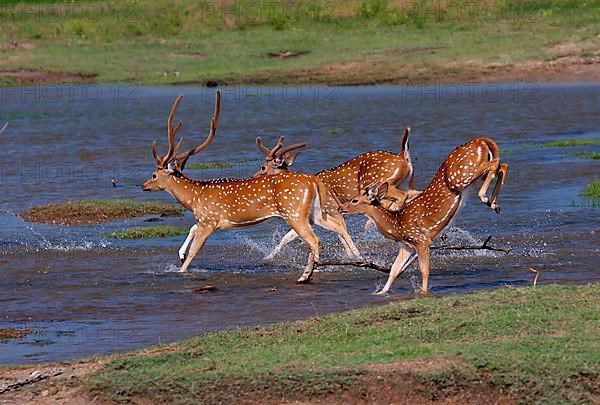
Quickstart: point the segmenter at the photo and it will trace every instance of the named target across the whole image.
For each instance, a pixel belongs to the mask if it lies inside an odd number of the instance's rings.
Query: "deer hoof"
[[[488,203],[489,200],[487,196],[483,195],[480,195],[479,197],[482,202],[484,203]]]
[[[388,294],[388,292],[383,290],[379,290],[381,291],[374,292],[373,295],[382,296],[387,296]]]
[[[296,282],[296,283],[301,284],[308,284],[310,282],[310,278],[306,277],[302,276],[304,277],[300,277]]]

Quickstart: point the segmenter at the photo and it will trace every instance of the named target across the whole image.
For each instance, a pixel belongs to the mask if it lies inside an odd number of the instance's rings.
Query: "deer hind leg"
[[[294,240],[299,236],[297,232],[296,231],[292,229],[283,237],[279,244],[275,247],[273,251],[266,256],[265,257],[266,261],[274,258],[286,245]]]
[[[308,260],[307,264],[301,276],[297,281],[299,283],[308,283],[312,276],[314,270],[315,264],[318,264],[319,260],[319,255],[320,243],[318,238],[312,229],[307,218],[303,221],[299,220],[289,222],[290,225],[300,237],[309,247],[311,251]]]
[[[314,219],[316,224],[337,234],[346,252],[349,257],[358,259],[362,258],[360,251],[356,246],[348,232],[343,216],[341,214],[332,212],[327,215],[327,219],[323,219],[321,215],[315,215]]]
[[[186,255],[188,248],[189,245],[193,239],[196,233],[198,227],[197,223],[191,227],[188,235],[178,252],[181,263],[183,264],[185,260],[187,255]]]
[[[203,246],[208,238],[212,233],[214,229],[212,228],[203,228],[197,225],[196,234],[193,240],[189,249],[188,255],[179,271],[180,272],[186,272],[191,262]]]
[[[419,270],[421,274],[422,278],[421,293],[425,295],[428,293],[428,282],[430,263],[430,244],[422,244],[416,246],[417,250],[418,258]]]
[[[488,203],[489,200],[487,196],[487,192],[491,183],[495,177],[497,171],[499,166],[499,159],[495,158],[490,161],[480,165],[478,172],[475,177],[476,178],[480,177],[481,175],[485,174],[484,180],[482,185],[478,193],[480,200],[484,203]]]
[[[508,168],[508,164],[503,163],[498,170],[498,178],[495,185],[492,195],[491,199],[490,206],[493,209],[498,213],[500,212],[500,208],[497,202],[497,198],[501,188],[504,183],[505,178]]]
[[[376,293],[376,295],[382,295],[386,294],[397,277],[404,272],[416,257],[416,252],[412,251],[404,245],[402,245],[399,253],[392,267],[387,281],[383,289]]]

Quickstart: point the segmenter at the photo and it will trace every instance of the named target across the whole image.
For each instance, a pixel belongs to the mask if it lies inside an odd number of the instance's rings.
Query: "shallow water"
[[[271,262],[261,259],[287,230],[285,223],[272,221],[253,228],[214,234],[193,264],[191,275],[177,275],[177,250],[184,237],[142,241],[103,240],[97,235],[133,225],[144,225],[144,218],[96,226],[64,227],[23,223],[16,214],[34,205],[83,198],[131,198],[172,202],[167,192],[143,193],[139,186],[154,170],[149,144],[156,138],[166,148],[165,122],[172,101],[179,92],[187,95],[178,115],[186,124],[180,132],[190,146],[206,137],[213,100],[211,91],[198,88],[123,88],[90,86],[1,90],[0,120],[10,120],[9,129],[0,136],[2,203],[0,207],[0,328],[27,328],[35,331],[26,338],[0,343],[0,363],[41,362],[123,351],[221,329],[296,319],[385,302],[391,298],[370,295],[386,276],[370,270],[346,267],[326,268],[308,286],[294,284],[308,253],[298,241]],[[600,86],[505,86],[454,89],[450,87],[288,88],[224,88],[222,121],[214,143],[193,161],[229,161],[232,169],[188,171],[194,178],[247,177],[256,171],[259,155],[253,139],[260,135],[268,144],[284,133],[289,142],[308,141],[309,147],[295,163],[298,171],[315,172],[335,165],[362,152],[375,149],[398,150],[403,126],[412,125],[411,149],[419,188],[423,188],[451,149],[477,135],[491,136],[500,144],[502,160],[510,163],[509,174],[501,195],[502,213],[498,216],[472,196],[459,213],[445,243],[478,244],[493,234],[492,244],[514,249],[510,255],[486,251],[436,252],[432,258],[431,293],[438,295],[531,284],[534,275],[524,267],[530,265],[542,271],[539,284],[600,282],[599,210],[577,195],[599,173],[600,162],[579,157],[575,150],[600,151],[600,146],[581,148],[544,148],[539,145],[554,139],[575,138],[600,139]],[[358,247],[371,259],[390,265],[398,248],[374,232],[363,231],[363,218],[353,217],[347,222]],[[412,298],[420,280],[414,267],[393,287],[393,297]],[[318,229],[324,244],[323,258],[344,257],[335,237]],[[182,218],[168,218],[163,223],[187,227],[194,223],[188,213]],[[193,291],[207,283],[215,285],[218,291],[204,294]],[[110,179],[115,178],[119,186],[113,189]]]

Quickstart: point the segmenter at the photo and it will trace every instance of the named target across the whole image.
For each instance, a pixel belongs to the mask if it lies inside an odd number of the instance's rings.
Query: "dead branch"
[[[344,265],[364,268],[368,268],[389,274],[391,269],[388,268],[369,261],[320,261],[317,266],[344,266]],[[495,247],[488,244],[493,236],[488,236],[481,246],[472,246],[450,245],[434,246],[430,249],[443,250],[487,250],[503,252],[507,254],[511,253],[511,249]],[[536,276],[536,282],[537,280],[537,274]]]
[[[366,261],[320,261],[317,266],[325,266],[346,265],[372,269],[386,273],[390,274],[390,269],[384,266],[379,265],[375,263]]]
[[[512,248],[501,248],[488,245],[492,237],[493,236],[488,236],[481,246],[472,246],[450,245],[432,246],[431,249],[440,250],[489,250],[494,251],[503,252],[507,254],[511,253]]]

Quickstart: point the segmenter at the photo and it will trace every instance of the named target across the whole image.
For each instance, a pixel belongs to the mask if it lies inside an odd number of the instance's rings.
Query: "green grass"
[[[457,364],[449,368],[415,371],[410,373],[436,389],[450,382],[480,386],[482,381],[509,392],[526,402],[534,401],[583,403],[591,400],[594,386],[598,388],[600,368],[600,284],[581,286],[548,286],[540,288],[506,288],[489,292],[479,292],[465,295],[397,301],[378,307],[357,310],[298,322],[278,324],[274,326],[208,334],[172,345],[149,349],[132,356],[120,356],[86,382],[91,392],[119,401],[145,397],[159,399],[163,402],[187,403],[210,402],[243,398],[253,390],[280,398],[289,398],[295,395],[319,395],[329,392],[338,394],[360,382],[367,372],[367,365],[427,359],[457,358]]]
[[[600,180],[595,180],[588,184],[584,190],[581,194],[582,196],[589,197],[596,199],[600,199]]]
[[[600,152],[593,152],[581,151],[577,151],[576,154],[583,158],[587,159],[600,160]]]
[[[131,218],[148,215],[178,216],[183,214],[184,210],[180,205],[168,204],[160,202],[148,202],[125,199],[117,199],[113,200],[92,200],[72,201],[56,204],[50,204],[31,208],[20,214],[25,221],[61,225],[75,225],[98,224],[106,222]]]
[[[187,234],[189,230],[187,229],[164,225],[157,225],[159,226],[140,227],[127,229],[113,232],[113,233],[100,235],[105,238],[122,239],[136,239],[159,238],[178,236]]]
[[[592,139],[568,139],[564,140],[549,142],[544,144],[544,146],[549,147],[572,147],[585,146],[598,145],[600,144],[600,140]]]
[[[213,80],[228,83],[252,82],[341,83],[416,82],[435,79],[443,75],[478,72],[491,64],[509,67],[524,61],[552,59],[561,56],[553,47],[564,42],[576,43],[583,54],[596,54],[593,39],[600,32],[600,0],[575,1],[567,0],[519,0],[495,2],[493,10],[473,6],[473,1],[454,0],[450,12],[444,13],[442,2],[435,2],[436,12],[427,15],[401,5],[400,1],[373,0],[297,2],[299,14],[290,16],[288,9],[272,5],[280,2],[258,1],[261,12],[257,15],[243,12],[257,3],[243,0],[227,1],[228,10],[242,10],[224,16],[219,10],[225,0],[209,3],[191,1],[143,0],[128,3],[100,0],[87,7],[85,2],[64,3],[60,6],[41,8],[39,4],[10,4],[0,9],[0,44],[14,40],[32,47],[13,51],[0,50],[1,56],[11,56],[0,70],[36,69],[98,75],[99,82],[134,82],[142,84],[192,83]],[[308,54],[288,59],[269,58],[268,53],[283,50],[305,50]],[[460,9],[473,10],[460,19],[452,14]],[[344,63],[352,63],[350,70]]]
[[[198,170],[219,169],[226,169],[231,168],[234,166],[232,164],[225,162],[205,162],[203,163],[191,163],[187,165],[186,166],[187,169],[194,170]]]

